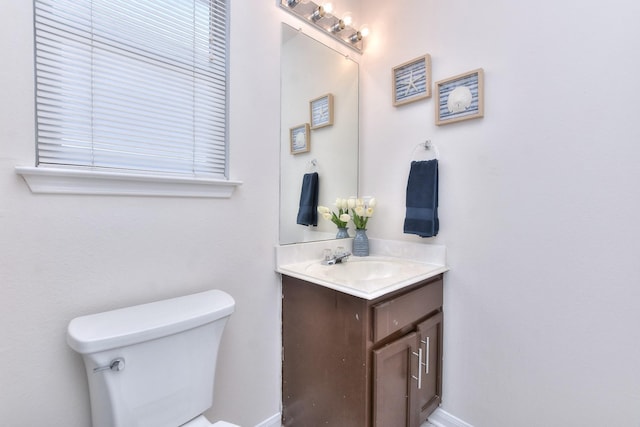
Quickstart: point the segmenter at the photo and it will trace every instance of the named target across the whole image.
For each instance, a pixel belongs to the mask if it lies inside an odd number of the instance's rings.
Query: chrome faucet
[[[337,250],[332,255],[330,250],[325,250],[324,260],[321,263],[324,265],[332,265],[342,263],[347,261],[349,256],[352,254],[344,250]]]

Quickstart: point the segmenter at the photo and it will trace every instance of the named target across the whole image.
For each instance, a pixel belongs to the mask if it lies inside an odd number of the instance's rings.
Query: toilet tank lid
[[[205,292],[94,314],[75,318],[69,323],[67,331],[67,342],[71,348],[82,354],[92,353],[125,346],[162,337],[197,327],[230,315],[234,312],[235,301],[229,294],[220,290],[211,290]]]

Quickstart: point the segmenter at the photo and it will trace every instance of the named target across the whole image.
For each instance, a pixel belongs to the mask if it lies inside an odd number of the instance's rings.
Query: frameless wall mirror
[[[331,222],[319,217],[317,227],[296,224],[304,173],[318,172],[319,177],[319,204],[332,207],[337,197],[347,197],[357,195],[358,181],[358,131],[359,127],[358,96],[358,64],[350,59],[286,24],[282,24],[281,59],[281,142],[280,165],[280,244],[287,244],[332,239],[336,237],[337,227]],[[325,108],[332,108],[332,120],[324,114]]]

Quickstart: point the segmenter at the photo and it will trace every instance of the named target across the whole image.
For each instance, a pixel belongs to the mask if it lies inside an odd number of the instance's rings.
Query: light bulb
[[[363,26],[360,30],[361,35],[363,38],[368,36],[369,34],[369,28],[365,26]]]
[[[345,22],[342,20],[340,20],[330,28],[331,32],[333,32],[335,33],[339,32],[345,28]]]
[[[345,13],[342,19],[343,21],[346,26],[350,26],[352,23],[352,17],[350,13]]]
[[[313,22],[317,21],[323,17],[325,17],[324,16],[326,12],[323,6],[318,6],[318,7],[310,17]]]
[[[331,3],[325,3],[323,6],[324,11],[327,13],[331,14],[333,10],[333,7]]]

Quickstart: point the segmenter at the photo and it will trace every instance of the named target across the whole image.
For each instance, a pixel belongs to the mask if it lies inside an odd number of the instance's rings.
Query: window
[[[106,172],[146,174],[168,174],[199,179],[227,180],[227,0],[35,0],[35,43],[37,138],[37,167],[59,167]]]

